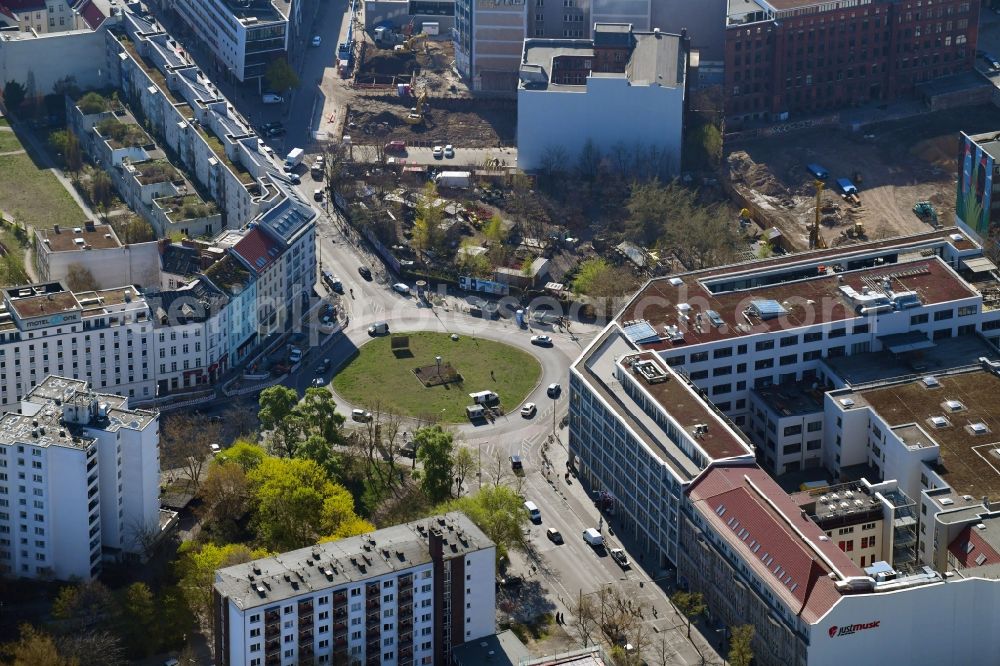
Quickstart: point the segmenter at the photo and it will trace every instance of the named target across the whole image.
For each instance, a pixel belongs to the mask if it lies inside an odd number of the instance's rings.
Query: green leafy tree
[[[151,241],[156,239],[155,231],[151,225],[147,221],[132,213],[126,213],[128,214],[116,216],[111,223],[120,241],[124,244],[131,244]]]
[[[18,641],[3,646],[0,650],[0,654],[7,656],[3,663],[13,666],[79,666],[79,661],[61,656],[51,636],[34,628],[28,624],[21,624],[20,629],[20,637]]]
[[[413,235],[414,247],[421,250],[434,250],[439,248],[443,241],[443,235],[440,226],[443,216],[443,203],[439,201],[437,189],[433,182],[428,182],[423,189],[421,201],[417,208],[414,224]]]
[[[476,461],[470,449],[464,445],[457,448],[453,457],[453,470],[457,489],[455,494],[460,495],[462,487],[466,479],[476,467]]]
[[[319,435],[311,435],[296,449],[296,457],[314,461],[325,471],[330,478],[338,478],[342,472],[342,460],[334,451],[329,441]]]
[[[161,594],[160,634],[162,641],[161,646],[166,649],[174,649],[185,644],[186,635],[193,631],[195,623],[195,617],[190,608],[182,590],[178,587],[169,587]]]
[[[524,499],[511,488],[503,485],[484,487],[474,494],[450,501],[433,509],[435,514],[451,511],[463,511],[497,546],[497,560],[507,557],[512,549],[524,550],[526,546],[524,530],[528,523],[529,517],[523,505]]]
[[[175,565],[179,588],[192,612],[204,621],[210,619],[211,605],[211,593],[215,570],[221,568],[268,556],[267,550],[253,549],[241,544],[230,544],[223,546],[207,543],[199,546],[191,541],[183,543],[178,550],[179,558]]]
[[[66,146],[70,132],[67,130],[60,130],[52,132],[49,136],[48,141],[49,148],[61,156],[66,152]]]
[[[294,411],[298,403],[298,395],[293,389],[279,385],[267,388],[259,394],[259,403],[260,407],[258,415],[262,428],[272,431],[271,442],[271,447],[273,451],[284,454],[290,457],[294,455],[298,441],[298,437],[303,425],[298,414]]]
[[[453,473],[453,437],[451,433],[442,429],[439,424],[418,429],[412,436],[416,446],[417,458],[424,466],[420,477],[421,487],[432,502],[439,502],[450,497]]]
[[[8,81],[5,85],[3,91],[3,95],[6,106],[10,111],[15,112],[19,109],[26,99],[27,93],[25,86],[16,81]]]
[[[97,209],[102,212],[105,216],[113,201],[114,197],[114,187],[110,178],[106,172],[102,171],[96,171],[91,178],[90,189],[90,194],[91,200]]]
[[[740,625],[731,628],[730,633],[730,648],[728,654],[728,659],[731,666],[750,666],[753,660],[752,643],[755,628],[751,625]]]
[[[229,462],[221,463],[216,461],[209,468],[205,479],[199,489],[199,494],[212,518],[223,523],[234,523],[242,518],[249,509],[250,496],[246,473],[241,465]]]
[[[82,113],[89,115],[94,114],[101,113],[109,110],[109,105],[107,100],[101,94],[92,91],[85,94],[78,100],[77,105]]]
[[[604,259],[597,257],[588,259],[580,263],[575,277],[572,283],[572,287],[573,291],[579,294],[590,294],[596,292],[601,284],[609,278],[612,266]]]
[[[313,460],[268,457],[248,473],[252,503],[255,510],[254,523],[259,541],[269,548],[278,551],[287,551],[314,543],[321,537],[339,534],[343,522],[355,518],[353,498],[345,488],[330,481],[324,469]]]
[[[308,432],[320,435],[327,443],[338,443],[342,441],[341,428],[344,422],[344,416],[336,412],[336,404],[331,393],[323,388],[313,387],[306,390],[304,398],[294,408],[294,413],[299,416]]]
[[[120,606],[118,626],[126,647],[130,655],[144,657],[154,653],[159,646],[160,638],[159,634],[160,624],[158,614],[158,605],[149,587],[145,583],[137,582],[129,586],[124,592]]]
[[[216,463],[223,464],[233,463],[242,468],[245,473],[259,465],[267,456],[263,448],[252,442],[244,439],[245,440],[237,440],[233,445],[219,453],[215,459]]]
[[[299,79],[294,70],[285,58],[278,58],[269,65],[265,72],[265,78],[269,86],[274,90],[283,92],[295,88],[299,85]]]
[[[691,628],[692,622],[705,612],[707,608],[704,602],[703,595],[699,592],[694,593],[682,591],[677,591],[671,596],[671,600],[674,605],[687,619],[687,637],[690,638]]]

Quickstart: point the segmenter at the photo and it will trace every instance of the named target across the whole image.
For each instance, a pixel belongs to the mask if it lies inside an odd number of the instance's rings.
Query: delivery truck
[[[288,154],[285,160],[283,168],[285,172],[291,172],[303,161],[304,151],[302,148],[293,148]]]
[[[435,183],[440,187],[463,188],[467,188],[471,187],[472,179],[472,174],[468,171],[442,171],[435,179]]]

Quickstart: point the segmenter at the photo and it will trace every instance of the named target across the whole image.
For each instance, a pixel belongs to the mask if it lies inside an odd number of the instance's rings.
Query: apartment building
[[[960,135],[960,144],[957,173],[959,181],[956,202],[956,221],[963,230],[986,242],[1000,220],[1000,200],[992,196],[993,184],[998,172],[998,157],[1000,157],[1000,132],[983,133],[975,135],[967,135],[963,131]]]
[[[277,666],[307,662],[323,664],[356,663],[390,666],[416,664],[449,664],[452,648],[495,633],[495,545],[463,513],[452,513],[353,537],[217,570],[213,592],[216,661],[223,666]]]
[[[919,0],[841,0],[832,2],[812,0],[730,0],[726,20],[725,43],[725,114],[729,125],[755,120],[778,121],[801,114],[817,113],[875,102],[889,102],[912,94],[921,83],[974,69],[980,3],[963,0],[946,0],[922,6]]]
[[[680,168],[683,120],[687,87],[688,41],[685,36],[659,32],[638,32],[630,24],[596,24],[593,39],[525,39],[519,72],[517,141],[519,169],[539,170],[555,149],[571,163],[575,163],[584,147],[590,144],[607,155],[615,146],[641,146],[666,166],[664,174],[675,173]]]
[[[130,409],[128,397],[93,392],[86,381],[51,375],[41,380],[21,401],[19,412],[6,412],[0,419],[0,574],[26,578],[69,580],[90,580],[100,573],[103,561],[140,557],[160,534],[158,420],[156,413]]]
[[[498,2],[491,0],[455,0],[455,27],[453,33],[456,69],[474,90],[493,91],[513,91],[517,88],[518,70],[523,44],[528,28],[528,5],[526,0],[505,0]]]
[[[290,1],[252,0],[159,0],[156,4],[171,8],[214,56],[221,72],[228,72],[240,82],[263,78],[269,63],[286,55],[288,50]]]
[[[36,266],[41,280],[47,282],[61,282],[65,284],[72,271],[86,271],[99,289],[109,289],[126,283],[144,287],[156,287],[160,280],[157,243],[153,241],[123,245],[110,225],[86,221],[77,227],[65,228],[55,225],[50,229],[35,229]]]
[[[89,27],[87,22],[75,10],[72,0],[5,0],[0,5],[0,26],[4,25],[40,35],[45,34],[63,32]]]

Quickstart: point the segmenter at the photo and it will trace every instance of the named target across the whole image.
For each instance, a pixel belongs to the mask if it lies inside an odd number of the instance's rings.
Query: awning
[[[962,263],[964,267],[974,273],[985,272],[990,272],[998,270],[998,267],[988,259],[984,257],[975,257],[977,258],[963,259]]]
[[[927,337],[926,333],[919,331],[910,331],[910,332],[881,336],[877,338],[889,352],[897,354],[935,347],[936,345]]]

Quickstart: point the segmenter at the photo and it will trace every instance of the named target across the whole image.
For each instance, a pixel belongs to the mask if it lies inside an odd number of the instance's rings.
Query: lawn
[[[50,227],[55,224],[71,227],[80,225],[85,219],[84,213],[54,175],[47,171],[36,167],[29,156],[25,154],[0,156],[0,209],[14,216],[18,220],[36,227]]]
[[[537,384],[541,373],[541,366],[531,354],[498,342],[464,336],[453,342],[447,334],[422,332],[408,334],[411,355],[395,355],[390,347],[391,335],[377,338],[362,346],[358,355],[333,378],[333,389],[350,402],[370,409],[377,404],[383,410],[389,410],[416,417],[447,422],[466,422],[465,407],[473,403],[468,393],[483,390],[491,390],[497,393],[506,412],[514,410]],[[435,364],[435,355],[441,355],[443,362],[450,363],[463,378],[462,382],[428,388],[424,387],[412,371],[416,368]]]
[[[0,131],[0,153],[22,150],[23,148],[21,144],[14,133],[9,131]]]

